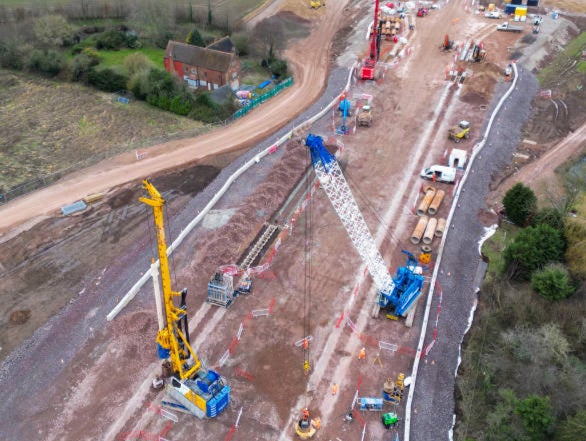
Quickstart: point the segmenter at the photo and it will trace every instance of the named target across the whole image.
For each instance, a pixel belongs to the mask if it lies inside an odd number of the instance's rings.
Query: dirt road
[[[339,0],[329,5],[312,34],[292,51],[286,54],[292,65],[295,81],[293,86],[274,99],[266,103],[243,118],[224,128],[220,128],[198,138],[175,141],[149,148],[147,157],[138,162],[133,152],[126,153],[69,176],[49,187],[15,200],[0,208],[0,233],[7,233],[10,229],[20,226],[19,230],[30,227],[62,206],[73,202],[89,194],[106,191],[111,188],[130,181],[154,175],[162,171],[181,167],[211,155],[252,146],[292,120],[313,102],[323,92],[328,68],[328,54],[330,45],[322,42],[330,42],[343,21],[343,10],[350,0]]]
[[[500,184],[498,189],[489,195],[489,200],[496,204],[500,202],[507,191],[516,183],[521,182],[530,187],[537,193],[552,196],[556,193],[557,186],[560,185],[555,174],[556,169],[570,158],[574,157],[582,152],[586,149],[586,123],[578,129],[556,144],[537,160],[523,167],[506,179]]]

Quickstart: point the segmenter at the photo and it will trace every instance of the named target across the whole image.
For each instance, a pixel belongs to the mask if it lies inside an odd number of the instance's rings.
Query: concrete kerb
[[[234,173],[230,176],[221,188],[204,208],[187,226],[179,235],[167,250],[168,257],[177,248],[192,230],[215,205],[218,201],[226,192],[239,176],[266,156],[275,152],[275,148],[287,142],[293,136],[294,128],[286,133],[274,144],[265,149],[248,161]],[[113,320],[120,312],[136,295],[151,276],[150,271],[146,271],[143,275],[123,297],[117,305],[107,314],[107,321]],[[338,103],[338,99],[336,98],[326,106],[321,111],[298,126],[313,124]],[[356,64],[349,71],[346,85],[343,90],[347,92],[349,89],[353,74]],[[159,267],[160,263],[158,258],[155,263],[156,267]]]
[[[438,256],[430,284],[430,288],[427,299],[425,312],[411,377],[412,381],[409,391],[406,405],[404,441],[410,441],[410,427],[411,409],[415,388],[417,373],[423,349],[434,291],[446,240],[449,233],[449,228],[446,228],[446,233],[442,238],[439,248]],[[448,218],[446,223],[447,227],[450,226],[461,191],[466,181],[475,159],[484,146],[492,127],[495,118],[504,103],[512,93],[517,83],[518,75],[516,64],[512,63],[515,76],[511,86],[499,102],[492,114],[482,140],[475,146],[467,168],[463,176],[457,191],[454,197]]]

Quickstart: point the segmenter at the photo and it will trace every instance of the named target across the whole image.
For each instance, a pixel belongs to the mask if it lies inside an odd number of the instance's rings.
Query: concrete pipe
[[[437,226],[437,219],[435,218],[430,218],[423,235],[423,242],[426,244],[431,244],[433,240],[435,231]]]
[[[421,216],[425,215],[426,212],[431,203],[434,198],[435,193],[435,189],[432,188],[426,192],[424,197],[420,203],[418,208],[417,211],[417,215]]]
[[[439,218],[437,222],[437,226],[435,232],[435,236],[438,237],[442,237],[444,233],[446,226],[446,219],[444,218]]]
[[[433,199],[429,205],[427,212],[431,215],[432,215],[436,214],[442,202],[445,195],[445,192],[442,190],[438,190],[435,194],[433,198]]]
[[[429,218],[426,216],[421,216],[419,219],[417,224],[411,235],[410,240],[413,244],[418,244],[420,241],[426,228]]]

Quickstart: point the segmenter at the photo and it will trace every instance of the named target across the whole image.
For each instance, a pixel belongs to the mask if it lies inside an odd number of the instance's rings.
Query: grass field
[[[164,68],[163,58],[164,54],[164,49],[152,48],[130,49],[123,49],[116,51],[99,51],[99,53],[102,58],[100,65],[109,67],[117,65],[123,65],[124,60],[127,56],[136,52],[140,52],[144,54],[159,67]]]
[[[51,81],[0,70],[0,133],[4,133],[0,141],[0,161],[2,171],[0,175],[0,189],[8,190],[14,186],[74,165],[83,161],[88,165],[104,157],[156,143],[172,137],[190,136],[202,133],[205,129],[202,123],[159,110],[143,102],[133,101],[127,105],[117,103],[112,95],[76,84]]]

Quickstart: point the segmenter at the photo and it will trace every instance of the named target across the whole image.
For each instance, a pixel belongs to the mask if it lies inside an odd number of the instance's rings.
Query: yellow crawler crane
[[[156,338],[159,358],[166,360],[163,364],[163,379],[169,400],[162,402],[167,406],[191,414],[200,418],[208,417],[213,418],[222,412],[230,402],[230,389],[218,373],[204,367],[192,348],[189,339],[186,299],[187,289],[177,292],[172,291],[165,233],[164,217],[163,210],[165,201],[159,192],[148,180],[143,180],[143,187],[149,194],[150,198],[144,197],[138,199],[153,208],[163,291],[163,308],[166,324],[159,331]],[[180,305],[176,306],[173,300],[176,296],[181,298]]]

